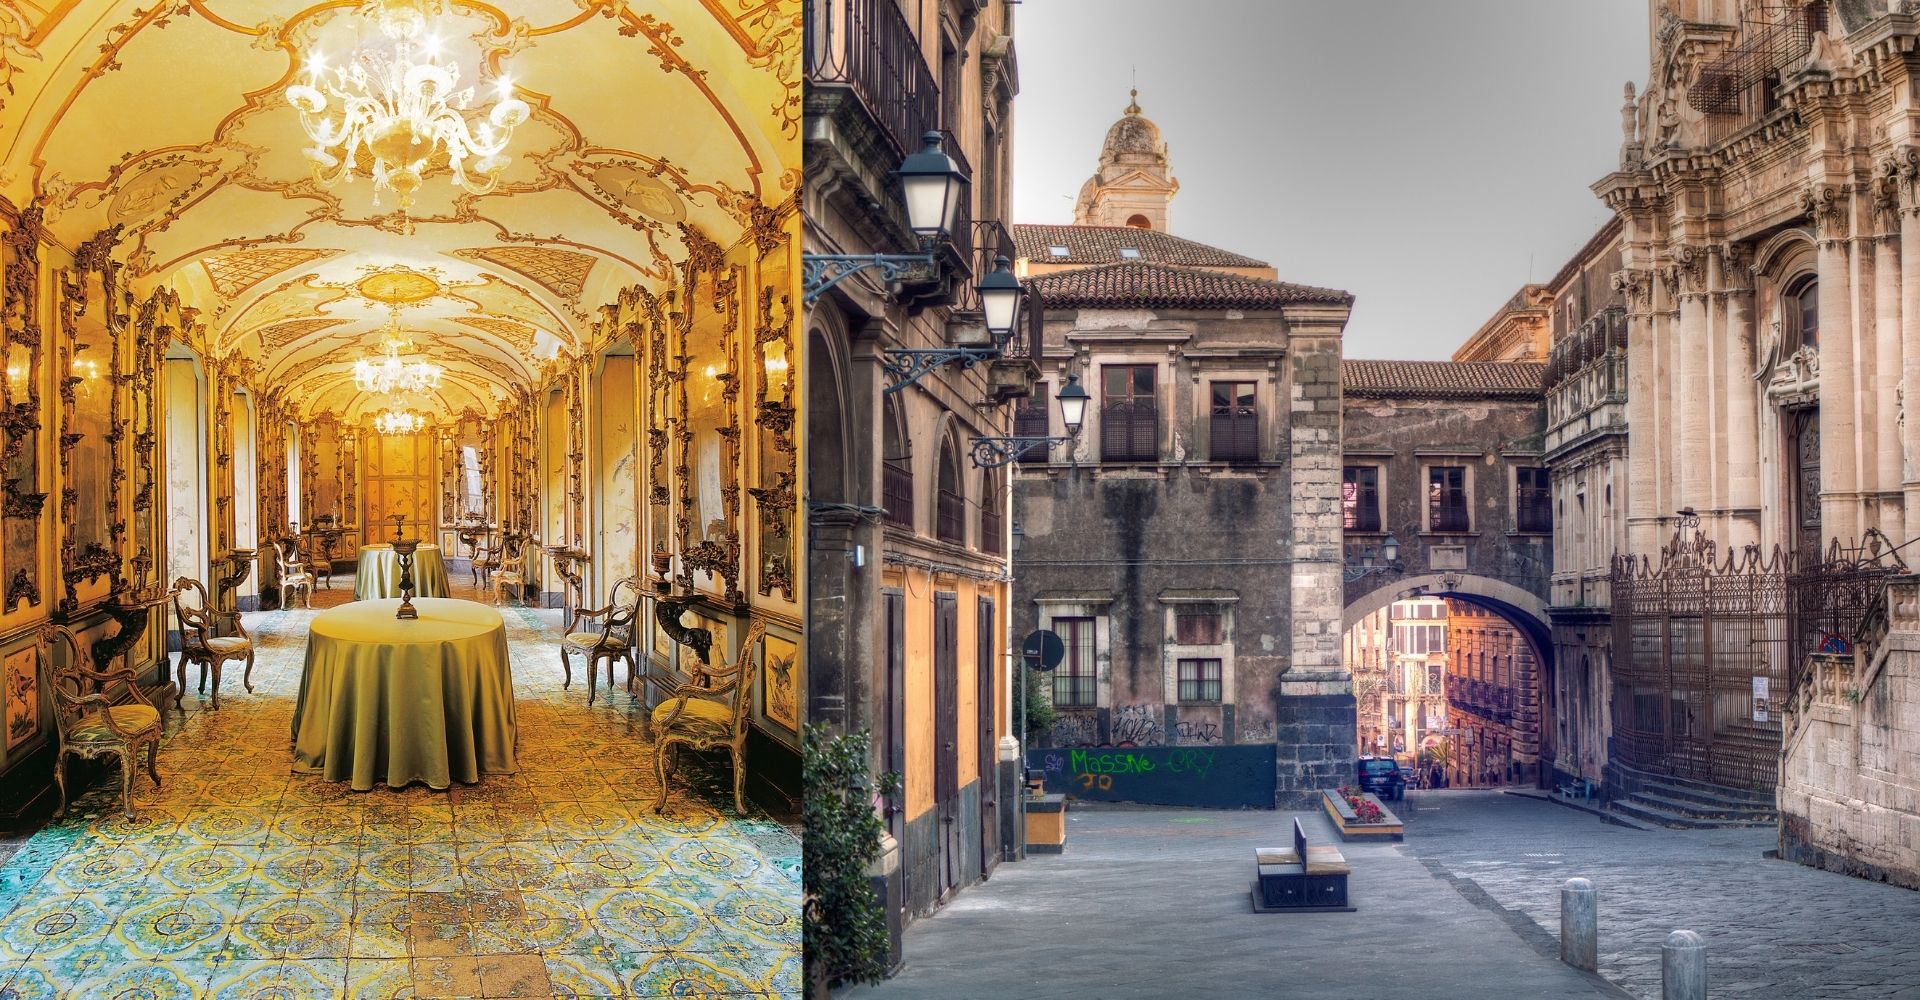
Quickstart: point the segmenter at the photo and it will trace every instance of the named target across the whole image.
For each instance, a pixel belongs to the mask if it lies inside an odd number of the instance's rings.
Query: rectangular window
[[[484,501],[480,463],[477,448],[470,446],[462,446],[463,470],[465,474],[465,485],[464,510],[459,513],[483,513]]]
[[[1257,417],[1255,402],[1256,383],[1249,381],[1216,381],[1211,383],[1210,457],[1213,461],[1230,462],[1255,462],[1259,460]]]
[[[1062,639],[1066,656],[1054,673],[1054,705],[1061,708],[1090,707],[1097,705],[1097,677],[1094,636],[1094,620],[1090,618],[1054,618],[1051,629]]]
[[[1158,459],[1158,422],[1155,365],[1108,365],[1102,367],[1103,389],[1101,418],[1102,461],[1123,462],[1152,462]]]
[[[1180,703],[1218,703],[1222,701],[1222,661],[1218,659],[1179,659],[1177,663],[1178,681],[1177,696]]]
[[[1046,437],[1050,433],[1047,383],[1037,381],[1024,405],[1016,406],[1014,420],[1014,435],[1022,437]],[[1024,452],[1018,460],[1022,463],[1046,464],[1050,458],[1049,448],[1035,447]]]
[[[1378,489],[1379,468],[1375,466],[1350,466],[1344,466],[1342,491],[1343,527],[1350,531],[1379,531],[1381,523]]]
[[[1181,645],[1213,645],[1223,642],[1222,617],[1214,610],[1180,609],[1175,612],[1176,642]]]
[[[1462,466],[1436,466],[1428,468],[1428,527],[1431,532],[1462,532],[1470,530],[1466,489],[1466,469]]]
[[[1516,469],[1516,490],[1515,495],[1516,529],[1521,532],[1550,532],[1552,527],[1551,487],[1549,470],[1545,468],[1525,467]]]

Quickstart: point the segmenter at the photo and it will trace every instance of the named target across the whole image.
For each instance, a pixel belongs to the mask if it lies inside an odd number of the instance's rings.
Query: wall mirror
[[[754,414],[757,451],[757,485],[750,491],[757,507],[757,592],[766,597],[778,590],[785,601],[795,601],[793,521],[796,507],[797,449],[795,433],[797,361],[794,342],[794,316],[784,244],[763,263],[755,328],[755,372],[757,380]]]
[[[30,209],[10,221],[0,243],[0,354],[4,354],[4,378],[0,380],[0,483],[4,484],[3,528],[0,532],[0,565],[5,571],[4,601],[0,603],[0,614],[41,602],[39,530],[46,494],[40,486],[40,438],[43,341],[39,315],[39,209]]]
[[[738,403],[741,387],[733,347],[738,325],[739,268],[725,268],[715,247],[690,231],[691,257],[686,269],[688,293],[682,370],[679,382],[680,452],[676,470],[679,492],[678,532],[693,587],[730,601],[738,601],[739,426]]]
[[[82,245],[75,255],[75,265],[63,275],[61,313],[65,342],[60,369],[62,407],[62,511],[66,530],[61,559],[66,590],[60,609],[69,616],[80,610],[79,587],[107,576],[111,589],[119,580],[119,557],[114,548],[115,536],[125,528],[119,517],[118,489],[81,489],[80,484],[117,484],[114,445],[119,438],[116,382],[120,373],[118,340],[123,324],[116,310],[115,269],[108,252],[117,236],[117,227]]]

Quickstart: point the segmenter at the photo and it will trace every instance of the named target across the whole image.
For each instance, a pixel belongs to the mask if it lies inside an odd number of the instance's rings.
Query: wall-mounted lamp
[[[1345,582],[1353,582],[1373,574],[1387,572],[1403,572],[1404,565],[1399,558],[1399,541],[1390,531],[1381,541],[1377,549],[1371,545],[1358,553],[1359,565],[1349,563],[1344,570]]]
[[[931,244],[951,234],[960,199],[966,189],[966,176],[960,172],[955,162],[941,149],[942,137],[938,131],[923,133],[924,149],[905,158],[897,172],[909,228],[927,249],[918,254],[878,254],[860,255],[803,253],[803,303],[811,303],[840,282],[863,271],[877,269],[888,283],[900,280],[913,269],[934,267],[936,260]]]
[[[944,365],[956,363],[961,370],[972,368],[975,364],[1000,357],[1017,324],[1026,290],[1011,271],[1009,259],[1002,256],[997,258],[995,268],[975,286],[980,300],[989,341],[984,347],[953,346],[940,348],[896,348],[883,351],[882,367],[893,381],[883,391],[884,395],[897,392]]]
[[[981,468],[997,468],[1017,460],[1023,455],[1036,448],[1043,447],[1049,448],[1077,437],[1082,425],[1090,396],[1078,382],[1078,375],[1069,375],[1067,384],[1062,388],[1057,397],[1061,410],[1062,422],[1068,434],[1059,437],[1039,436],[976,437],[972,443],[971,461],[974,466]]]

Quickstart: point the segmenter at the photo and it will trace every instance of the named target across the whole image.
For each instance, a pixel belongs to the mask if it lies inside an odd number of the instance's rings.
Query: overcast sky
[[[1014,222],[1071,223],[1074,196],[1095,167],[1105,131],[1124,111],[1136,72],[1143,114],[1161,127],[1181,189],[1172,206],[1172,233],[1270,261],[1284,280],[1347,289],[1358,299],[1346,335],[1347,357],[1444,359],[1527,280],[1545,281],[1607,220],[1607,211],[1588,186],[1618,165],[1622,84],[1646,77],[1648,4],[1637,0],[1023,0],[1015,24],[1020,90],[1016,104]]]

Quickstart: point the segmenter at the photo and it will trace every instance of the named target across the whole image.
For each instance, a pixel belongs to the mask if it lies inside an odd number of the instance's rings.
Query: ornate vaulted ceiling
[[[135,293],[168,284],[201,311],[212,354],[245,356],[306,415],[332,411],[354,419],[391,401],[358,393],[351,379],[352,361],[375,352],[393,307],[424,353],[448,371],[435,398],[409,401],[449,416],[470,408],[491,414],[556,350],[578,351],[599,305],[635,281],[662,287],[684,254],[682,226],[695,226],[723,246],[739,238],[757,210],[788,200],[798,181],[800,0],[534,0],[435,3],[438,35],[461,65],[462,85],[482,79],[481,64],[508,71],[534,113],[514,132],[508,169],[488,195],[468,194],[433,172],[405,214],[365,176],[331,188],[316,183],[302,149],[311,144],[283,95],[314,47],[337,59],[377,36],[352,0],[305,5],[257,0],[152,0],[115,2],[0,0],[0,192],[16,205],[40,203],[52,236],[70,248],[115,225]]]

